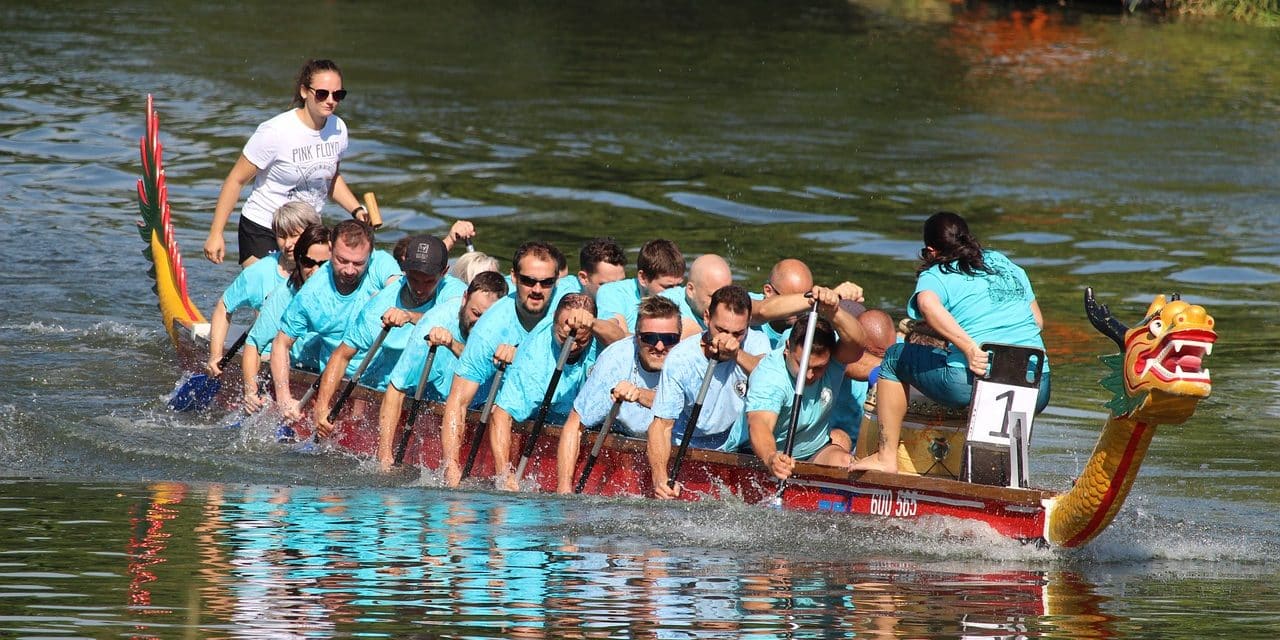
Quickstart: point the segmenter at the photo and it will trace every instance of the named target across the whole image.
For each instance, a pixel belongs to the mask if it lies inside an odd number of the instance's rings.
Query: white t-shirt
[[[339,162],[348,145],[348,132],[345,123],[335,114],[328,117],[323,128],[317,131],[305,125],[292,109],[261,124],[243,148],[243,154],[259,170],[251,193],[241,211],[241,216],[270,229],[274,212],[287,202],[300,201],[311,204],[319,213],[327,200],[331,185],[338,171]]]

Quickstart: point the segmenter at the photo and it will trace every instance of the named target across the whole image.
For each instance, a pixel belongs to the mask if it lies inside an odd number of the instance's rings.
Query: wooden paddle
[[[488,419],[495,401],[498,389],[501,384],[507,366],[507,362],[500,362],[490,387],[488,395],[480,417],[480,423],[476,431],[474,441],[461,475],[461,479],[467,479],[472,469],[487,429]]]
[[[575,340],[576,331],[571,330],[561,347],[555,370],[550,380],[540,407],[538,416],[524,444],[521,457],[516,468],[515,477],[517,483],[521,479],[538,438],[545,424],[552,400]]]
[[[597,436],[579,479],[574,490],[574,494],[582,492],[602,449],[603,445],[609,434],[623,403],[623,399],[616,399],[613,404]]]
[[[369,224],[376,229],[382,226],[383,223],[374,192],[366,192],[363,196],[363,202],[369,217]]]
[[[683,461],[688,449],[694,432],[713,376],[714,370],[719,362],[710,358],[702,381],[679,445],[671,474],[668,480],[668,488],[674,488],[676,484]]]
[[[792,456],[794,445],[794,437],[798,426],[798,422],[805,385],[805,379],[808,368],[818,315],[818,301],[814,300],[813,305],[808,315],[807,323],[799,368],[796,376],[794,396],[785,444],[785,455]],[[778,482],[778,487],[770,503],[772,507],[781,509],[782,504],[782,497],[787,485],[787,480],[783,479]]]
[[[397,466],[401,465],[422,403],[422,398],[428,377],[433,365],[437,351],[438,345],[431,345],[422,372],[419,377],[413,400],[401,437],[397,445],[394,456],[394,464]]]

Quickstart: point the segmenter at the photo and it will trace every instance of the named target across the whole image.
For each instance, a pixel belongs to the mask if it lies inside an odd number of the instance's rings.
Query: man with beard
[[[382,471],[388,470],[392,463],[392,444],[396,426],[400,419],[405,395],[415,393],[425,365],[429,351],[433,346],[436,352],[422,395],[424,401],[443,402],[449,395],[454,377],[453,373],[475,323],[493,304],[508,295],[506,280],[497,271],[486,271],[475,275],[462,297],[443,302],[427,313],[417,322],[405,348],[391,373],[379,414],[380,432],[377,458]]]
[[[559,249],[545,242],[529,241],[517,248],[513,258],[512,278],[515,283],[515,295],[505,297],[497,302],[476,322],[460,355],[452,385],[446,400],[442,423],[442,468],[446,485],[455,488],[461,481],[460,451],[467,410],[481,389],[493,379],[499,363],[508,364],[512,362],[518,345],[538,327],[551,321],[550,307],[558,275],[564,266],[565,258]]]
[[[572,492],[572,476],[579,454],[581,426],[601,427],[613,402],[622,401],[613,428],[629,437],[645,437],[653,416],[652,407],[661,370],[671,349],[681,340],[681,314],[676,304],[663,296],[649,296],[642,300],[638,309],[637,332],[632,339],[617,341],[601,351],[594,366],[573,403],[573,408],[561,431],[558,453],[558,492],[564,494]]]
[[[494,462],[497,488],[505,490],[518,490],[519,486],[510,464],[512,422],[532,419],[540,410],[558,362],[559,355],[566,341],[572,340],[564,367],[552,392],[546,422],[561,424],[567,418],[579,389],[596,360],[598,343],[592,330],[597,321],[594,299],[584,293],[570,293],[559,299],[554,316],[554,322],[538,327],[519,348],[498,392],[488,426],[489,441]]]
[[[444,242],[430,234],[410,238],[401,265],[404,276],[379,292],[360,309],[343,334],[342,341],[330,356],[324,370],[313,408],[314,420],[320,437],[326,437],[333,427],[328,418],[332,396],[343,376],[353,376],[360,365],[365,367],[360,382],[368,387],[382,390],[412,331],[408,325],[416,322],[440,302],[461,296],[467,287],[461,280],[446,275],[448,250]],[[369,351],[384,327],[391,327],[377,352]],[[367,365],[365,358],[372,358]]]
[[[399,273],[399,267],[389,252],[373,250],[373,230],[368,224],[357,220],[346,220],[336,225],[332,232],[330,261],[305,283],[289,304],[281,319],[280,330],[272,344],[270,367],[275,387],[277,404],[284,418],[291,421],[301,419],[301,409],[289,390],[290,350],[296,340],[314,333],[317,360],[292,363],[298,366],[318,370],[341,341],[353,310],[362,305],[390,279]]]

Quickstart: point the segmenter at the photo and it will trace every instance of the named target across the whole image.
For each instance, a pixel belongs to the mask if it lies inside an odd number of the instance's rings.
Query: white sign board
[[[1024,441],[1030,441],[1031,429],[1029,417],[1033,415],[1039,392],[1038,387],[1030,387],[997,383],[984,380],[976,380],[967,438],[968,444],[982,443],[991,445],[1010,446],[1010,427],[1011,413],[1022,413],[1021,417],[1028,420],[1023,425]]]

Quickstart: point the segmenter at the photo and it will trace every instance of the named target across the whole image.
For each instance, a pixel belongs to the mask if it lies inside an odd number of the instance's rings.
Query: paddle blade
[[[192,374],[188,372],[179,380],[166,402],[167,406],[171,409],[178,412],[184,412],[204,410],[210,406],[220,389],[220,380],[203,373]]]

